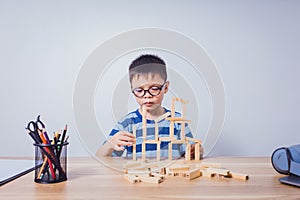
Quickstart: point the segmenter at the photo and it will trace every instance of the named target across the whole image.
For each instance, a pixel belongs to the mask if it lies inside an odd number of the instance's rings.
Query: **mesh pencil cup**
[[[46,183],[44,184],[61,182],[67,180],[67,148],[68,142],[66,142],[62,144],[34,144],[35,148],[35,176],[34,181],[38,183]]]

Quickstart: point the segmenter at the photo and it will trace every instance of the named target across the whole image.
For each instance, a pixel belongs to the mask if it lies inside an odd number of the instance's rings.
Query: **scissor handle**
[[[42,130],[44,127],[45,129],[45,127],[44,123],[40,120],[40,115],[38,115],[37,119],[35,125],[36,123],[36,128],[40,130]]]
[[[27,129],[32,132],[36,132],[37,128],[37,126],[35,122],[34,121],[30,121],[27,126]]]

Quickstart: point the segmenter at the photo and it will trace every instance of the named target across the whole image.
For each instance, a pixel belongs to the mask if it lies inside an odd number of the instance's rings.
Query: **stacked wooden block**
[[[192,180],[201,177],[201,176],[210,178],[215,177],[233,178],[234,179],[248,180],[250,178],[247,174],[232,172],[228,169],[219,167],[221,164],[211,163],[201,163],[195,166],[195,165],[187,163],[172,163],[164,161],[156,162],[132,161],[134,162],[128,162],[124,167],[125,172],[124,176],[129,182],[134,183],[141,182],[160,183],[166,180],[167,176],[184,177],[188,180]]]
[[[185,157],[187,161],[191,159],[191,143],[195,144],[195,160],[200,160],[201,154],[200,155],[201,149],[201,141],[193,138],[189,138],[185,136],[185,125],[191,121],[185,119],[185,115],[186,105],[187,101],[180,98],[172,98],[171,112],[172,113],[168,112],[154,120],[155,122],[155,140],[147,140],[147,124],[146,107],[143,107],[142,114],[143,133],[142,152],[142,161],[146,161],[146,144],[157,144],[157,153],[156,160],[160,162],[160,146],[162,141],[169,142],[168,147],[168,159],[171,160],[173,159],[172,154],[172,148],[173,144],[186,144],[186,153]],[[169,137],[159,137],[159,130],[158,123],[164,119],[170,121],[170,128]],[[174,123],[181,123],[181,130],[180,141],[174,137]],[[175,102],[180,102],[182,106],[182,117],[175,117]],[[137,160],[136,153],[136,142],[133,145],[133,160]],[[136,127],[133,127],[133,135],[136,136]]]

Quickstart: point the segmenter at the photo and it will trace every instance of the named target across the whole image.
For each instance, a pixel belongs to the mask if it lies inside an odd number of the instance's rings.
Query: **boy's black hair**
[[[167,79],[166,65],[163,59],[155,55],[147,54],[145,54],[140,56],[133,61],[132,62],[129,67],[129,75],[130,83],[131,83],[134,76],[138,74],[159,74],[165,82]]]

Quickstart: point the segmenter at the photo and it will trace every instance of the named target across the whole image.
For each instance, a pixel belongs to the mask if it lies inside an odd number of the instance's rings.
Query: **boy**
[[[126,148],[127,152],[127,156],[132,156],[132,145],[136,140],[136,147],[137,157],[141,156],[143,138],[142,137],[142,112],[143,107],[146,107],[147,128],[147,140],[153,140],[155,136],[155,119],[170,111],[161,106],[164,96],[168,91],[170,82],[167,80],[166,63],[158,56],[146,54],[148,55],[142,55],[133,61],[129,67],[129,76],[132,92],[139,106],[137,110],[130,113],[120,120],[112,130],[107,141],[98,151],[96,155],[99,156],[121,156]],[[159,124],[159,137],[169,137],[169,128],[170,122],[167,120],[162,120]],[[185,151],[185,145],[173,144],[173,157],[180,157],[184,155]],[[146,144],[146,157],[156,157],[156,144]],[[168,157],[168,142],[161,141],[161,157]],[[175,123],[174,128],[174,135],[178,140],[180,137],[181,125]],[[185,129],[187,137],[193,137],[188,127],[186,125]],[[133,135],[133,126],[136,126],[136,139]],[[176,113],[176,117],[180,117],[180,113]]]

